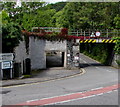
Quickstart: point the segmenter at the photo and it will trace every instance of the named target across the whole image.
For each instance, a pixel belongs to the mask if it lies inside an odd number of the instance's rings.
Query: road
[[[85,73],[82,75],[75,76],[70,78],[66,78],[53,81],[43,82],[45,83],[39,83],[13,87],[9,87],[3,88],[3,96],[2,94],[3,102],[2,100],[3,105],[49,105],[49,104],[56,105],[118,105],[118,89],[117,91],[118,83],[118,69],[114,68],[110,66],[105,66],[93,60],[82,54],[81,53],[80,58],[81,63],[80,65],[82,69]]]

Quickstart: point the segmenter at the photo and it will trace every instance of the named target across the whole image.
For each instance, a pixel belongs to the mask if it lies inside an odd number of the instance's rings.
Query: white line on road
[[[34,101],[38,101],[40,99],[36,99],[32,100],[26,101],[28,103]]]
[[[106,93],[111,93],[113,91],[110,91]]]
[[[103,93],[101,93],[99,94],[95,95],[98,96],[105,94]]]
[[[110,70],[105,69],[98,67],[96,67],[94,68],[101,69],[108,72],[113,72]]]
[[[99,67],[95,67],[95,68],[100,69]]]
[[[97,87],[99,88],[90,89],[93,90],[102,89],[104,87]]]
[[[105,71],[111,72],[113,71],[107,70]]]

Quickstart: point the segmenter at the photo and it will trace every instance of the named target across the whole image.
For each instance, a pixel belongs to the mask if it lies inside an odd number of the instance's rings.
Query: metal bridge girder
[[[116,43],[117,41],[118,40],[108,39],[86,39],[84,40],[80,40],[80,43]]]

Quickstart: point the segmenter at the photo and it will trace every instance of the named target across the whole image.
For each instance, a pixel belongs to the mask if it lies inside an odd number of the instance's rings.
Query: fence
[[[113,37],[120,36],[120,29],[111,29],[113,30],[109,29],[100,29],[102,30],[97,29],[93,29],[83,30],[84,29],[77,30],[71,29],[73,30],[68,30],[68,35],[81,36],[89,36],[93,33],[95,36],[95,32],[99,31],[101,35],[99,36],[104,37],[112,37],[115,36]],[[33,27],[32,30],[33,31],[36,29],[44,29],[46,33],[47,32],[60,32],[62,28],[52,27]]]
[[[96,32],[99,31],[101,35],[99,36],[104,37],[113,37],[114,36],[115,37],[120,36],[120,30],[118,29],[112,29],[114,30],[107,29],[97,30],[99,29],[91,30],[93,29],[84,30],[80,29],[82,30],[69,30],[68,34],[70,35],[81,36],[91,36],[91,34],[94,34],[94,36]]]
[[[32,30],[33,31],[36,29],[42,29],[46,32],[60,32],[62,28],[50,27],[33,27]]]

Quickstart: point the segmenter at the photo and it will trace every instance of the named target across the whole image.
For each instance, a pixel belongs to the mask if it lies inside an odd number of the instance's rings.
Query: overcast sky
[[[63,1],[67,1],[65,0],[43,0],[43,1],[51,3],[62,2]]]

